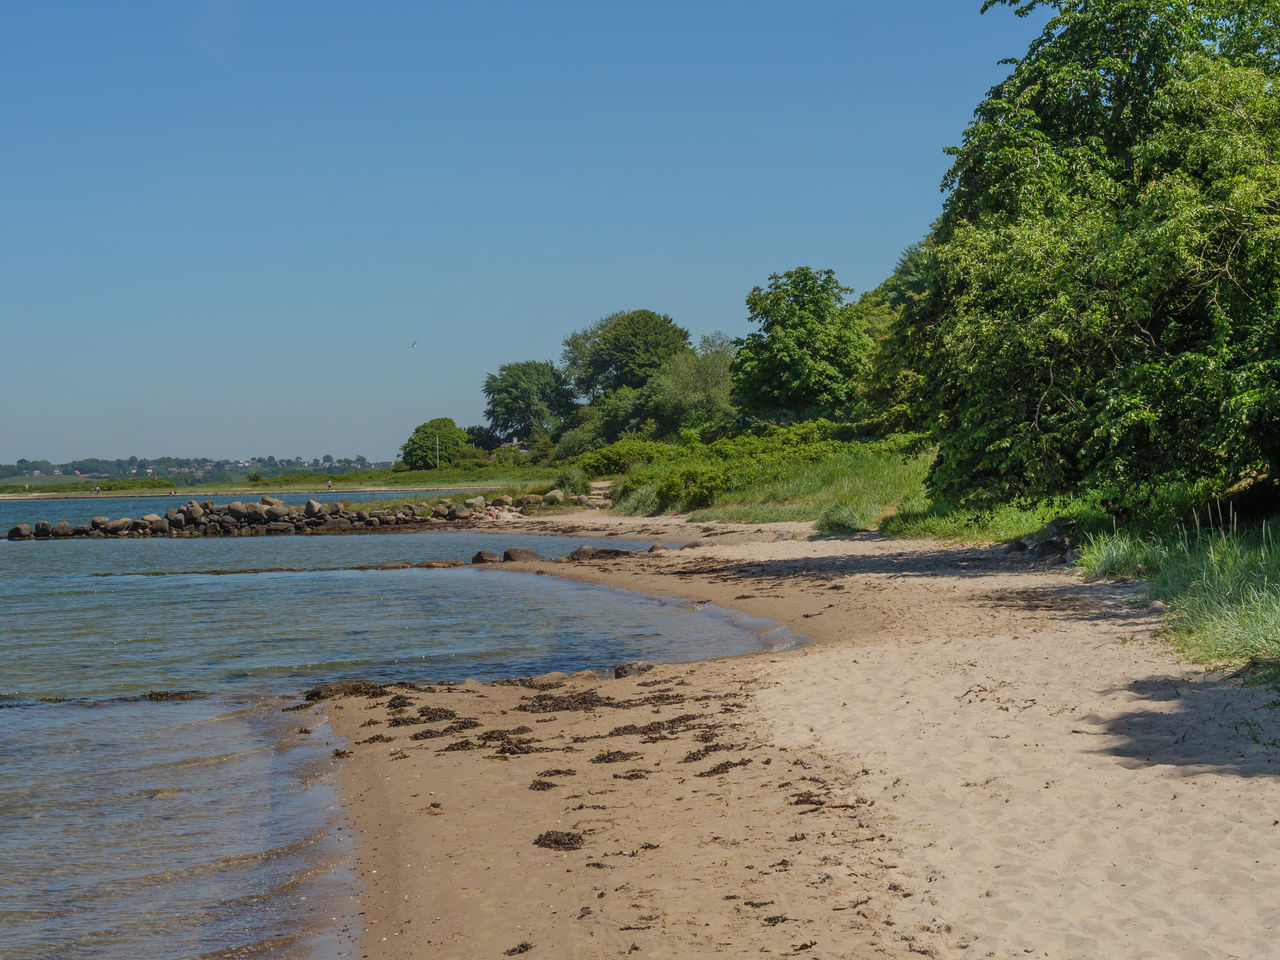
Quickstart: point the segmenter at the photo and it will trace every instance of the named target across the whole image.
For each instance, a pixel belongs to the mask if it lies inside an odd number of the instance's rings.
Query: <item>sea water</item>
[[[701,607],[530,574],[478,567],[375,569],[390,564],[467,558],[478,550],[523,546],[553,558],[583,543],[638,549],[638,542],[452,532],[375,536],[0,542],[0,928],[4,957],[33,958],[340,957],[356,950],[341,913],[353,885],[332,778],[338,741],[315,713],[284,711],[312,683],[351,675],[384,680],[493,679],[559,670],[607,669],[626,659],[681,661],[745,652],[788,642],[772,626]]]

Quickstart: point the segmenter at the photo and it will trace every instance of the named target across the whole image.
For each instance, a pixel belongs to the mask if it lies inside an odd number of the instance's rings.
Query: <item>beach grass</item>
[[[1144,600],[1160,600],[1170,608],[1164,622],[1171,641],[1192,661],[1212,664],[1236,662],[1251,657],[1280,657],[1280,556],[1275,519],[1247,526],[1229,521],[1212,525],[1202,521],[1171,532],[1142,534],[1126,530],[1092,536],[1082,546],[1080,563],[1087,572],[1103,575],[1145,580]]]

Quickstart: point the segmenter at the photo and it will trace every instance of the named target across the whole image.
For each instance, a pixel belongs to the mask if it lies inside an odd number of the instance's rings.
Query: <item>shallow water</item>
[[[553,557],[584,543],[635,548],[641,543],[459,532],[385,536],[0,542],[0,706],[0,903],[6,958],[90,957],[153,960],[198,956],[338,957],[353,949],[333,908],[349,885],[331,777],[335,741],[325,726],[299,732],[315,715],[280,711],[313,682],[352,675],[385,679],[493,678],[586,668],[607,669],[627,659],[688,660],[744,652],[788,641],[768,625],[717,611],[547,577],[488,568],[352,569],[398,562],[467,558],[478,550],[525,546]],[[150,701],[150,690],[194,690],[205,694],[194,700]]]

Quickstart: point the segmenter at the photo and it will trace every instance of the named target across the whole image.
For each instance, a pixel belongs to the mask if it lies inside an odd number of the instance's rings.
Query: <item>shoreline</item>
[[[555,689],[465,683],[428,692],[408,691],[403,709],[357,699],[325,702],[336,731],[352,743],[337,782],[360,849],[355,871],[364,877],[364,950],[370,958],[504,956],[696,956],[766,951],[801,956],[1185,957],[1266,955],[1276,929],[1268,892],[1280,878],[1280,855],[1258,842],[1280,800],[1273,764],[1280,725],[1265,705],[1275,695],[1178,662],[1152,637],[1159,620],[1134,609],[1131,585],[1081,583],[1077,575],[1012,562],[990,548],[878,539],[808,540],[805,525],[685,524],[679,519],[567,515],[512,522],[510,532],[612,535],[695,544],[688,549],[574,564],[503,564],[652,595],[707,603],[778,622],[813,641],[799,650],[672,666],[617,681],[565,676]],[[391,727],[391,721],[435,705],[476,723],[443,735],[451,720]],[[525,712],[539,695],[569,696],[545,716]],[[547,831],[569,834],[568,850],[533,845]],[[599,753],[637,754],[614,764],[589,762]],[[476,749],[440,750],[465,739]]]
[[[205,497],[242,496],[251,497],[312,494],[334,495],[345,494],[404,492],[407,499],[411,494],[457,491],[482,491],[502,488],[494,485],[468,486],[462,487],[452,486],[403,488],[392,486],[374,486],[325,490],[304,488],[270,489],[198,490],[194,491],[189,488],[171,488],[175,493],[149,489],[106,491],[93,495],[86,491],[10,493],[0,493],[0,500],[18,501],[62,500],[67,499],[123,499],[156,497],[193,499]]]

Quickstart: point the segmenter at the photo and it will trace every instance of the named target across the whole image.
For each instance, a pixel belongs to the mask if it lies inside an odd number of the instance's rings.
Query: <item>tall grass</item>
[[[1146,579],[1145,599],[1164,601],[1171,609],[1165,620],[1171,639],[1191,660],[1217,664],[1254,656],[1280,657],[1280,548],[1277,544],[1275,520],[1241,528],[1232,518],[1219,517],[1212,525],[1197,515],[1190,523],[1173,532],[1143,534],[1124,529],[1092,536],[1082,545],[1081,566],[1093,573]]]
[[[741,448],[727,444],[684,447],[673,445],[662,456],[637,465],[616,486],[618,512],[646,515],[675,510],[690,511],[690,519],[746,522],[817,521],[820,533],[841,534],[870,529],[895,510],[903,508],[920,509],[926,504],[923,482],[932,454],[907,454],[899,443],[813,442],[788,443],[771,441],[743,441]]]

